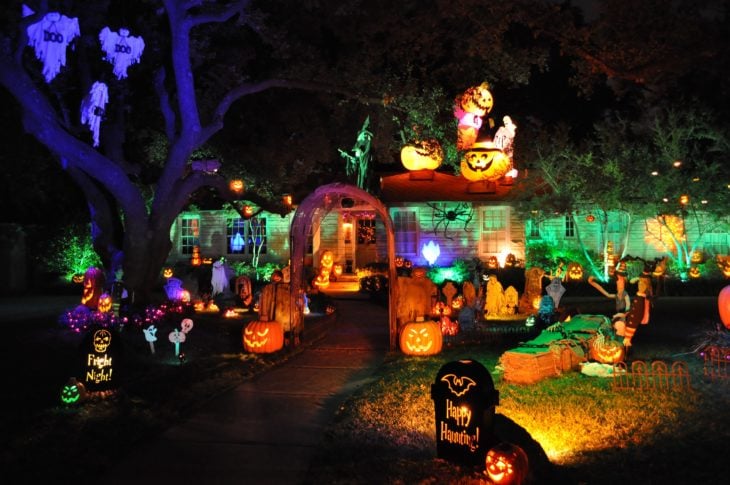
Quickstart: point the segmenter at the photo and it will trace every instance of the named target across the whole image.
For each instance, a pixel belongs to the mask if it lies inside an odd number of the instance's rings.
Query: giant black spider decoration
[[[443,225],[443,236],[448,239],[453,240],[448,234],[449,224],[453,222],[463,224],[463,230],[468,232],[472,230],[467,227],[473,218],[473,208],[467,203],[461,202],[450,208],[445,204],[439,205],[430,202],[426,204],[433,209],[432,220],[435,235],[439,230],[439,226]]]

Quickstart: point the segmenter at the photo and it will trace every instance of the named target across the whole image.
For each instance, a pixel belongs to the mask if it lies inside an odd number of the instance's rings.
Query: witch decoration
[[[137,36],[131,36],[129,30],[125,28],[120,28],[118,33],[110,30],[107,26],[100,31],[99,38],[101,43],[101,47],[105,55],[104,59],[113,65],[113,72],[119,80],[127,77],[127,69],[131,65],[139,62],[145,46],[143,39]]]
[[[66,48],[74,38],[80,36],[80,30],[77,18],[70,18],[57,12],[49,12],[39,22],[29,25],[27,29],[28,41],[28,46],[33,47],[37,59],[43,62],[43,74],[46,82],[50,83],[66,64]],[[33,13],[29,10],[24,10],[24,15]]]

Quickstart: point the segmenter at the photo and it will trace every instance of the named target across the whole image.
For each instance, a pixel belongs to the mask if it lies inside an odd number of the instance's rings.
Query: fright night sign
[[[440,370],[431,388],[431,396],[435,406],[437,453],[439,457],[453,462],[470,465],[483,465],[486,453],[494,441],[493,432],[493,419],[496,405],[500,395],[494,388],[491,376],[485,367],[473,360],[461,360],[445,364]]]
[[[119,379],[117,368],[119,363],[120,344],[118,334],[111,329],[96,327],[90,330],[82,343],[81,374],[83,376],[82,381],[88,391],[105,391],[117,388]]]

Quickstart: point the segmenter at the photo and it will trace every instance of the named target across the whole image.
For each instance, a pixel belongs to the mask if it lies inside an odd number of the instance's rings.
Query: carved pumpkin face
[[[435,170],[440,166],[443,160],[443,150],[439,142],[435,139],[426,139],[428,140],[417,141],[412,144],[404,145],[401,151],[401,160],[404,167],[408,170]]]
[[[243,335],[243,342],[245,350],[252,353],[271,353],[279,350],[283,347],[284,337],[283,326],[280,322],[263,320],[261,321],[252,321],[244,328]]]
[[[61,388],[60,399],[63,405],[72,405],[82,401],[85,395],[85,389],[82,383],[77,382],[75,378],[70,378],[68,382]]]
[[[466,90],[461,96],[459,100],[460,107],[466,112],[474,114],[481,117],[490,112],[493,106],[493,98],[487,83],[483,83],[478,86],[472,87]]]
[[[333,272],[335,276],[341,276],[343,272],[343,268],[342,264],[338,263],[335,263],[333,266]]]
[[[522,484],[527,475],[528,465],[528,458],[524,451],[518,446],[508,443],[503,442],[495,446],[488,451],[485,461],[487,475],[493,483],[503,485],[507,484],[512,485],[518,485]]]
[[[72,275],[72,279],[73,283],[79,284],[83,283],[84,279],[84,275],[80,273],[79,273]]]
[[[722,258],[718,256],[718,260],[717,263],[720,269],[720,270],[725,278],[730,278],[730,257],[726,257]]]
[[[107,349],[111,343],[112,335],[107,329],[101,329],[94,332],[93,341],[94,350],[98,353],[104,353]]]
[[[600,363],[607,364],[612,364],[621,362],[624,360],[625,350],[621,342],[600,335],[590,340],[590,355],[592,359]]]
[[[192,266],[200,266],[202,262],[201,257],[200,250],[199,246],[194,246],[193,249],[191,257],[190,262]]]
[[[174,274],[173,270],[171,267],[167,267],[163,269],[163,277],[166,278],[171,278]]]
[[[702,251],[694,250],[691,257],[691,262],[694,263],[703,263],[704,261],[704,254]]]
[[[235,179],[230,181],[229,186],[230,190],[235,193],[239,194],[243,193],[244,189],[244,182],[239,179]]]
[[[504,176],[511,168],[511,162],[508,156],[501,150],[494,147],[492,142],[476,142],[464,155],[460,165],[462,174],[468,181],[482,181],[480,180],[494,181],[498,180]]]
[[[689,274],[690,278],[697,279],[701,277],[701,272],[699,267],[697,266],[691,266],[689,270]]]
[[[583,267],[578,263],[572,262],[568,264],[566,276],[568,280],[573,281],[578,281],[582,280],[583,276]]]
[[[249,205],[245,205],[242,210],[244,218],[249,218],[253,216],[254,212],[254,208],[253,207]]]
[[[464,305],[465,299],[462,295],[459,295],[453,299],[451,304],[452,310],[457,311],[457,312],[462,309]]]
[[[433,306],[432,311],[432,315],[437,316],[451,316],[451,308],[444,302],[439,301]]]
[[[98,302],[98,308],[99,312],[105,313],[110,311],[112,304],[112,299],[110,295],[106,293],[100,295]]]
[[[410,355],[426,356],[438,354],[442,350],[443,338],[439,324],[433,321],[419,321],[407,323],[403,328],[399,340],[401,349],[405,354]]]
[[[490,256],[487,261],[487,267],[490,269],[496,269],[499,267],[499,263],[497,257],[495,256]]]
[[[401,256],[396,256],[395,259],[395,264],[396,268],[400,268],[404,266],[404,258]]]
[[[327,250],[322,253],[320,261],[320,267],[324,270],[330,271],[334,263],[333,259],[334,257],[332,251]]]

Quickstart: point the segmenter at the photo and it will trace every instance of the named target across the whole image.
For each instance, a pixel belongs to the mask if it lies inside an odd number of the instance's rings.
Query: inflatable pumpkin
[[[401,159],[403,166],[407,169],[412,171],[419,170],[435,170],[442,164],[444,154],[443,150],[437,139],[428,139],[427,140],[417,141],[412,144],[405,145],[401,150]]]
[[[463,156],[460,166],[462,175],[469,181],[496,181],[503,177],[511,168],[512,164],[508,156],[501,150],[493,146],[493,143],[488,141],[476,142]]]

